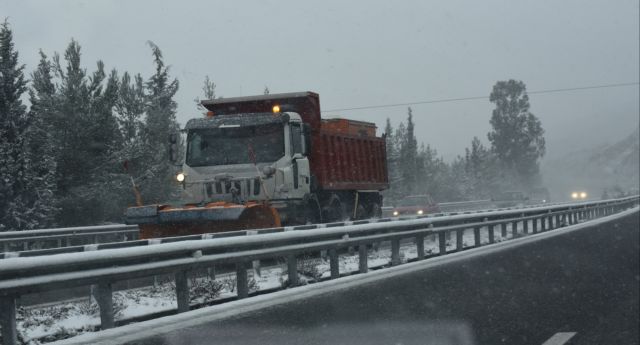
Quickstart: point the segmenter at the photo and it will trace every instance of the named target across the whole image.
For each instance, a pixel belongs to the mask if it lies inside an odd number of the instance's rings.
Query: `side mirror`
[[[169,136],[169,159],[172,164],[176,164],[178,161],[178,134],[176,133],[171,133]]]
[[[177,144],[170,144],[169,149],[169,157],[170,161],[172,164],[176,164],[178,160],[177,148]]]

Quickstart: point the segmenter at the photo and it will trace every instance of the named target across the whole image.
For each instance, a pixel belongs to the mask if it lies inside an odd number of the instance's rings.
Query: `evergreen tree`
[[[395,201],[398,201],[407,195],[403,193],[407,190],[403,187],[405,182],[402,171],[402,162],[401,151],[404,139],[406,135],[406,127],[403,122],[400,122],[394,133],[391,141],[391,145],[393,148],[393,155],[392,159],[393,165],[393,175],[390,175],[390,193]]]
[[[29,91],[29,96],[31,107],[29,112],[30,124],[26,134],[28,144],[27,151],[31,165],[30,170],[35,178],[30,179],[30,200],[33,206],[30,218],[36,222],[39,228],[55,226],[55,218],[59,209],[58,207],[56,177],[57,163],[55,159],[54,141],[51,119],[55,109],[55,86],[52,81],[51,64],[45,54],[40,50],[40,60],[38,66],[31,76],[32,82]]]
[[[492,131],[488,135],[493,150],[504,167],[505,171],[513,171],[518,179],[512,183],[519,187],[530,187],[538,179],[539,171],[538,160],[545,154],[545,146],[544,131],[538,118],[529,111],[530,106],[525,84],[521,81],[510,80],[506,81],[498,81],[494,86],[489,100],[496,105],[491,118]]]
[[[29,206],[25,196],[27,192],[30,175],[28,158],[26,154],[26,143],[24,134],[27,130],[28,122],[26,107],[21,101],[21,97],[27,89],[23,71],[25,66],[18,63],[18,52],[14,50],[13,37],[12,32],[6,19],[0,27],[0,230],[15,230],[29,227],[29,220],[23,211]]]
[[[211,81],[208,75],[205,78],[203,88],[202,88],[205,98],[206,99],[210,100],[215,99],[216,95],[215,91],[216,85],[213,81]]]
[[[417,181],[416,177],[417,161],[417,141],[415,137],[412,110],[409,106],[406,131],[399,139],[401,143],[399,151],[400,160],[399,163],[402,179],[402,190],[403,194],[414,190]]]
[[[210,79],[208,75],[206,75],[204,80],[202,89],[204,98],[206,100],[212,100],[216,98],[216,91],[215,93],[216,84]],[[202,106],[200,98],[196,97],[194,101],[196,104],[196,108],[204,114],[202,115],[206,115],[208,111],[204,106]]]
[[[173,98],[178,90],[179,84],[177,79],[171,79],[169,75],[169,67],[165,66],[161,50],[154,43],[149,41],[155,65],[155,72],[145,84],[146,96],[146,106],[143,137],[147,156],[145,163],[147,173],[142,185],[142,196],[149,202],[165,202],[172,197],[177,189],[174,179],[176,169],[171,163],[168,156],[169,148],[168,138],[170,134],[179,131],[179,126],[176,120],[176,111],[177,105]]]
[[[384,132],[386,147],[386,157],[388,176],[390,188],[384,192],[384,197],[387,202],[392,204],[397,201],[397,195],[394,194],[396,183],[399,178],[399,174],[397,166],[398,158],[398,153],[395,144],[395,138],[394,131],[389,118],[387,118]]]
[[[123,186],[122,195],[123,206],[128,206],[135,205],[135,198],[129,178],[129,174],[137,179],[144,175],[146,170],[145,161],[149,155],[146,151],[147,147],[144,142],[143,135],[145,131],[144,115],[146,108],[146,99],[144,82],[142,77],[139,73],[131,80],[129,73],[125,72],[120,80],[118,93],[119,95],[115,108],[121,134],[123,139],[122,148],[117,154],[117,161],[123,164],[126,162],[127,168],[126,176],[122,176],[126,181]]]
[[[265,95],[269,95],[270,94],[270,90],[269,90],[268,86],[265,85],[265,87],[263,91],[264,96]]]
[[[57,173],[57,186],[60,196],[61,211],[58,216],[58,221],[63,225],[75,225],[100,222],[115,217],[121,218],[122,210],[113,210],[113,196],[108,193],[114,189],[108,183],[113,182],[113,175],[119,165],[115,160],[115,154],[121,146],[121,140],[116,119],[113,113],[118,94],[118,79],[116,71],[112,71],[107,79],[103,63],[98,60],[96,71],[89,76],[81,66],[80,45],[73,39],[64,53],[65,67],[61,63],[59,55],[54,55],[54,64],[56,75],[59,81],[56,97],[54,116],[52,122],[55,141],[56,158],[58,166]]]

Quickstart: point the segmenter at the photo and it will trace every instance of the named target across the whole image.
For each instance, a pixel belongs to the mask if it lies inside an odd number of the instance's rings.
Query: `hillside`
[[[549,189],[553,198],[557,200],[566,199],[571,192],[577,190],[585,190],[593,198],[599,198],[605,189],[610,189],[618,187],[625,191],[632,189],[638,190],[640,175],[640,132],[637,126],[633,133],[621,140],[612,144],[570,153],[559,159],[546,162],[542,165],[542,171],[545,184]]]

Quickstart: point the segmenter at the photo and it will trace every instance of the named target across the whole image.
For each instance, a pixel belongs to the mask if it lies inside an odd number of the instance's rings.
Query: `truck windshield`
[[[284,128],[282,124],[271,124],[267,125],[239,127],[227,127],[208,129],[195,129],[188,132],[186,165],[191,166],[209,166],[253,163],[255,154],[255,162],[273,162],[284,156]]]

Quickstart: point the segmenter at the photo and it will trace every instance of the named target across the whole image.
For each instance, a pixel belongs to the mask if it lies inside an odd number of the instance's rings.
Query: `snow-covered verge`
[[[381,270],[376,270],[366,274],[358,274],[333,280],[329,280],[292,289],[287,289],[268,294],[208,307],[183,313],[127,325],[118,328],[97,332],[88,332],[75,338],[59,341],[52,345],[77,345],[84,344],[107,345],[135,342],[191,327],[201,326],[212,322],[236,317],[248,313],[255,313],[267,308],[287,303],[305,300],[317,296],[336,293],[345,289],[359,288],[366,284],[375,282],[447,265],[453,265],[477,258],[497,254],[503,251],[522,248],[530,244],[541,242],[576,231],[582,231],[594,226],[602,225],[632,215],[637,216],[640,211],[639,206],[622,212],[583,223],[568,226],[552,231],[543,232],[487,246],[435,257],[428,260],[418,261]]]
[[[80,334],[99,330],[100,321],[98,305],[94,300],[89,299],[39,307],[19,308],[17,324],[20,344],[40,344],[71,337]],[[136,318],[165,312],[169,313],[177,308],[174,282],[167,279],[152,286],[115,292],[113,297],[116,322],[126,322]],[[226,299],[233,299],[236,295],[236,281],[235,274],[218,274],[213,280],[208,274],[201,274],[190,279],[191,297],[191,304],[202,306]],[[275,266],[262,268],[259,275],[257,271],[250,271],[250,290],[254,292],[284,288],[287,284],[287,273],[286,262]],[[330,277],[330,267],[328,258],[316,257],[307,257],[299,261],[297,270],[302,284],[318,281]],[[371,269],[389,265],[391,254],[389,246],[384,245],[370,249],[368,255],[368,265]],[[356,252],[339,255],[340,274],[348,274],[359,270],[359,260]],[[402,243],[400,250],[400,256],[402,263],[415,258],[418,254],[414,243]],[[437,238],[433,235],[425,238],[425,252],[427,256],[438,253]],[[472,246],[474,241],[473,231],[468,228],[463,237],[464,247]],[[448,250],[455,249],[455,234],[447,242]],[[486,230],[481,232],[481,241],[486,244],[489,238]],[[499,231],[495,235],[496,242],[502,241]]]

